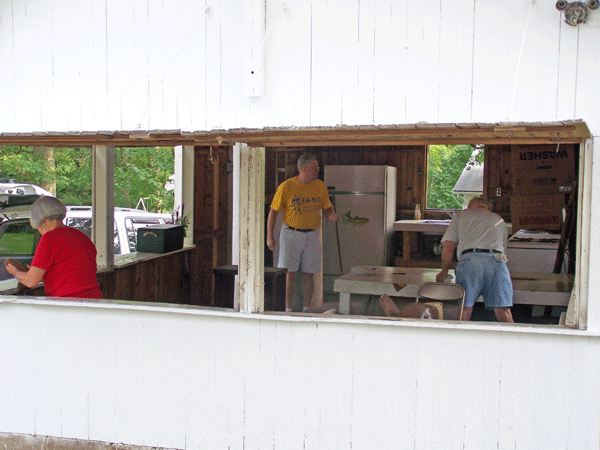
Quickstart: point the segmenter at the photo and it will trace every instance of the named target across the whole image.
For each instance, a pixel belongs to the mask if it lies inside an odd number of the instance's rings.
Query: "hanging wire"
[[[206,5],[202,14],[195,24],[192,29],[172,60],[171,63],[165,72],[151,99],[150,100],[142,118],[138,124],[138,129],[141,129],[142,123],[146,117],[158,93],[162,87],[167,76],[171,70],[175,62],[187,44],[189,40],[194,33],[197,27],[206,15],[209,8]]]
[[[511,103],[509,115],[509,119],[512,119],[513,116],[514,106],[516,95],[516,91],[520,68],[524,46],[530,19],[531,12],[533,4],[536,0],[532,0],[530,4],[527,16],[525,27],[523,34],[521,45],[518,58],[513,89],[513,93]]]

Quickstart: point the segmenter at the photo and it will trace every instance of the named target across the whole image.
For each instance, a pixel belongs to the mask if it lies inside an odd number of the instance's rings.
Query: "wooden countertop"
[[[401,220],[394,222],[393,227],[393,231],[425,232],[429,232],[444,233],[449,225],[451,220],[450,219],[440,220],[426,220]]]

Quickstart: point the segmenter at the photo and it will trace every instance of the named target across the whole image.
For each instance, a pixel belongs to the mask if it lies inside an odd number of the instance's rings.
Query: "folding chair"
[[[387,317],[393,317],[419,319],[439,319],[439,313],[435,306],[415,302],[407,304],[401,309],[399,309],[393,300],[387,294],[382,294],[379,300],[382,308]]]
[[[416,302],[442,302],[443,318],[449,320],[461,320],[464,306],[465,291],[459,284],[451,283],[446,283],[428,282],[421,285],[418,291]]]

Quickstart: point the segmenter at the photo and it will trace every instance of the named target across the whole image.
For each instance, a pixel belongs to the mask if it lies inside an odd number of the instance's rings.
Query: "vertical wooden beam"
[[[219,200],[222,193],[220,182],[220,174],[219,165],[220,161],[219,154],[218,150],[215,150],[211,144],[209,156],[214,168],[213,172],[212,185],[212,190],[214,194],[214,199],[212,207],[213,209],[213,222],[212,226],[213,232],[217,232],[220,227],[220,210],[221,206]],[[214,261],[218,261],[218,256],[216,256]]]
[[[230,244],[230,238],[231,234],[230,227],[230,212],[229,208],[230,202],[230,179],[229,172],[230,168],[229,161],[229,155],[230,147],[218,147],[215,155],[216,161],[215,179],[214,183],[217,194],[215,200],[216,204],[215,219],[215,244],[219,249],[217,257],[215,262],[217,266],[228,264],[230,260],[231,249]]]
[[[232,192],[233,203],[232,208],[232,223],[231,227],[232,237],[232,246],[231,264],[235,265],[239,265],[239,244],[240,232],[239,228],[240,222],[240,202],[241,198],[240,193],[240,183],[241,177],[240,173],[241,149],[242,144],[236,143],[233,147],[233,151]]]
[[[592,211],[591,201],[593,189],[592,178],[594,139],[587,139],[580,146],[579,162],[577,211],[577,241],[575,258],[577,262],[577,269],[575,273],[574,286],[565,317],[565,325],[586,330],[588,323],[590,257],[591,223]]]
[[[111,267],[114,263],[114,147],[110,146],[93,146],[93,153],[92,184],[92,215],[93,219],[92,238],[97,250],[97,265],[100,267]]]
[[[240,147],[239,220],[239,264],[238,268],[239,284],[239,309],[243,312],[260,312],[264,310],[264,191],[265,157],[265,148],[250,147],[242,143]]]
[[[188,220],[187,234],[184,239],[184,245],[193,245],[194,223],[194,146],[177,146],[174,148],[175,166],[175,189],[174,206],[176,211],[178,207],[181,215],[187,216]]]
[[[214,194],[212,190],[213,182],[213,165],[209,159],[209,146],[195,146],[194,151],[194,183],[193,187],[194,195],[194,221],[193,230],[195,250],[191,262],[191,286],[190,297],[192,304],[208,306],[212,304],[212,286],[214,262],[214,256],[213,221],[212,217],[213,211]]]

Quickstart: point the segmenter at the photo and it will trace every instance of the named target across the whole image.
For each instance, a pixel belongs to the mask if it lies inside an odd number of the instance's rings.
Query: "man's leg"
[[[494,312],[496,317],[499,322],[503,322],[514,323],[512,316],[512,314],[510,308],[500,307],[496,308],[494,308]]]
[[[471,318],[473,310],[473,307],[463,307],[463,311],[461,320],[464,321],[469,321]]]
[[[313,307],[314,276],[315,274],[302,272],[302,290],[303,298],[304,310],[314,312],[315,310]]]
[[[296,278],[297,272],[290,272],[288,271],[286,275],[286,311],[292,311],[292,307],[295,293],[296,282]]]

